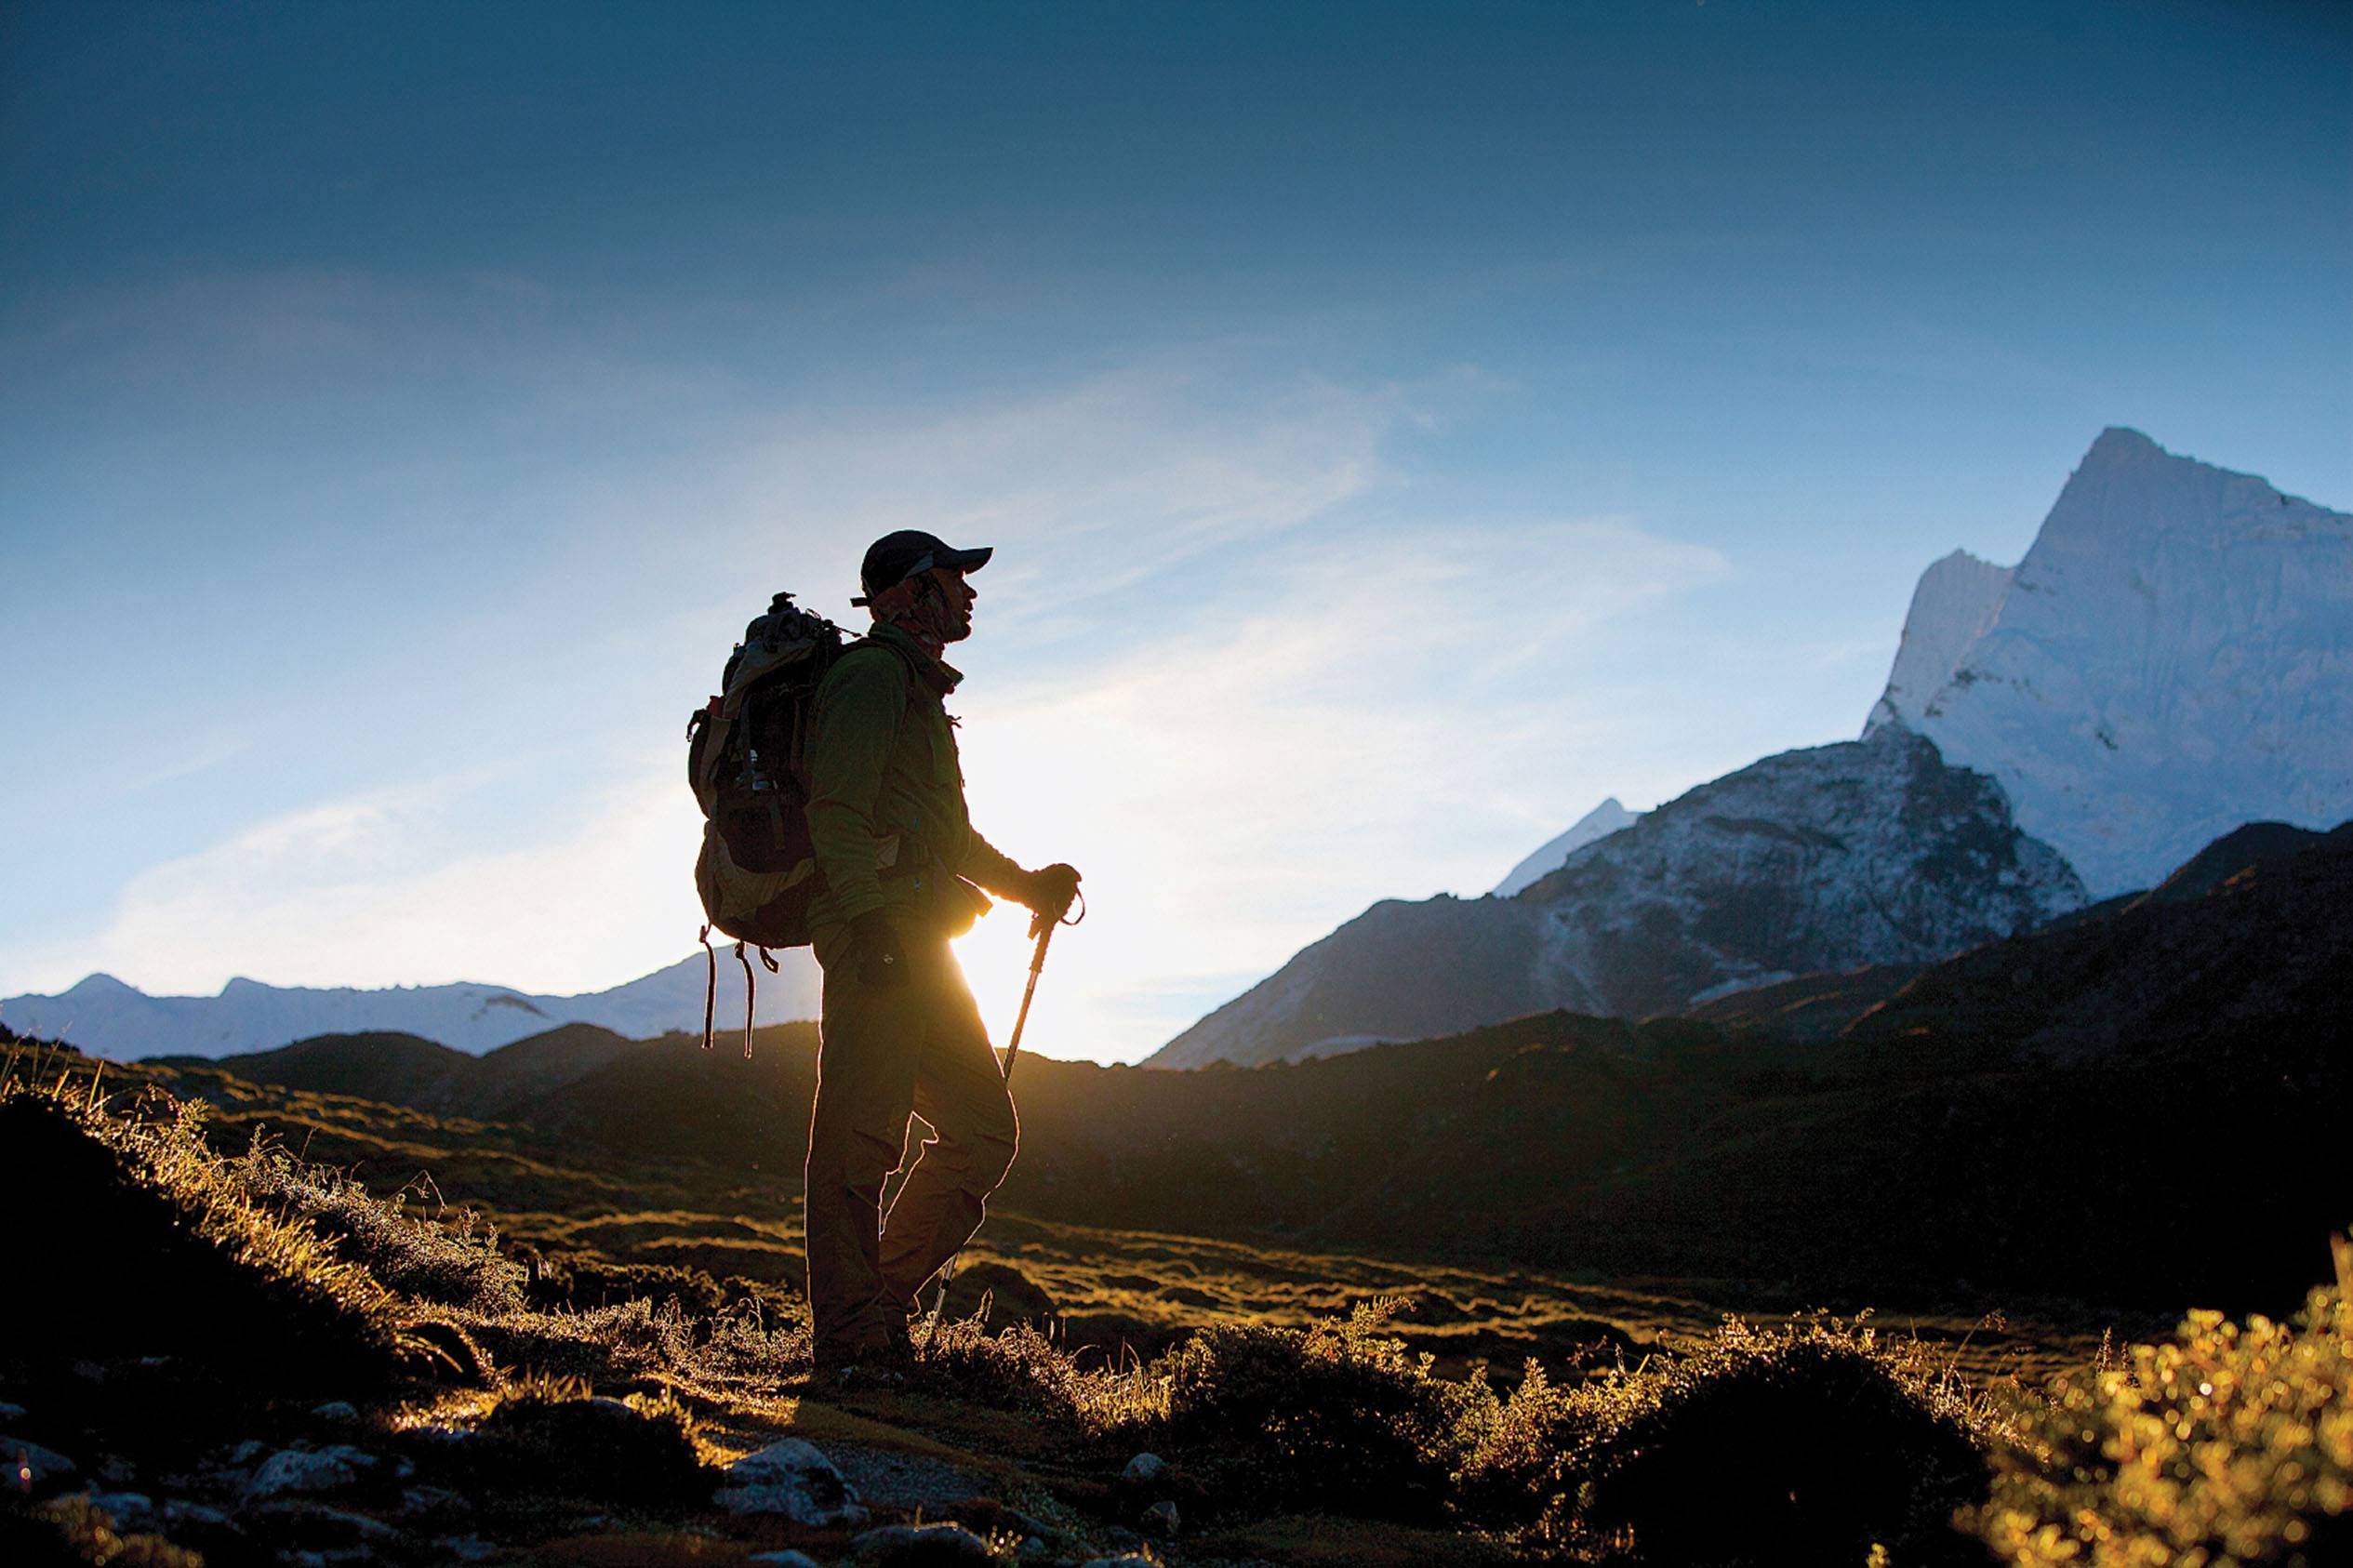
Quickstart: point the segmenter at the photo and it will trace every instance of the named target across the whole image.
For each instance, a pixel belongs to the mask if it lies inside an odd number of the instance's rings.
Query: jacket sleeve
[[[1018,901],[1029,882],[1028,873],[1014,861],[993,846],[976,829],[968,831],[964,862],[956,869],[959,874],[993,894]]]
[[[879,882],[879,842],[889,830],[879,820],[883,778],[907,710],[909,675],[902,661],[885,649],[856,649],[844,656],[819,684],[809,758],[811,794],[806,816],[815,858],[840,920],[846,922],[885,904]]]

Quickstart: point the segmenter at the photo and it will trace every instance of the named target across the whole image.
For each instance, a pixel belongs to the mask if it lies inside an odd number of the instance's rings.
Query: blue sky
[[[1642,807],[1766,752],[1854,735],[1879,688],[1917,572],[1955,545],[2014,561],[2091,438],[2111,422],[2343,509],[2353,490],[2353,23],[2319,5],[1767,5],[9,6],[0,8],[0,599],[10,638],[0,719],[16,761],[0,788],[0,996],[108,970],[152,990],[212,990],[233,973],[282,983],[611,985],[679,957],[696,924],[678,733],[745,618],[784,587],[843,617],[863,544],[902,525],[993,545],[962,702],[977,818],[1017,857],[1080,863],[1097,906],[1035,1029],[1048,1052],[1132,1060],[1377,897],[1476,892],[1606,793]],[[1015,931],[967,950],[985,1004],[1014,995]]]

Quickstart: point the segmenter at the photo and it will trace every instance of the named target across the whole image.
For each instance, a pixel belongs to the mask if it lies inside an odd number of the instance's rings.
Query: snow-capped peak
[[[2281,493],[2263,480],[2169,453],[2136,430],[2105,430],[2069,479],[2026,556],[2014,571],[1946,557],[1922,577],[1891,680],[1866,729],[1897,721],[1934,740],[1949,763],[1992,774],[2011,795],[2020,827],[2061,849],[2097,897],[2151,884],[2201,845],[2248,819],[2276,818],[2319,829],[2353,815],[2353,518]]]
[[[1576,850],[1633,824],[1642,814],[1629,811],[1614,796],[1610,796],[1562,833],[1523,859],[1491,891],[1494,897],[1513,897],[1559,867]]]
[[[2016,570],[1984,561],[1962,550],[1956,550],[1932,565],[1923,574],[1913,595],[1887,685],[1866,724],[1867,735],[1894,721],[1917,728],[1927,703],[1950,681],[1968,649],[1992,626]]]

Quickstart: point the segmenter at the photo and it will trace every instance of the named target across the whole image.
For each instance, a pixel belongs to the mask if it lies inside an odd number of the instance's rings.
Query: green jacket
[[[958,878],[1010,897],[1026,874],[970,826],[956,741],[943,700],[963,677],[895,626],[877,625],[868,643],[843,654],[818,687],[808,759],[812,795],[805,813],[817,862],[828,884],[808,908],[813,929],[842,925],[873,909],[884,909],[924,927],[962,932],[981,904]]]

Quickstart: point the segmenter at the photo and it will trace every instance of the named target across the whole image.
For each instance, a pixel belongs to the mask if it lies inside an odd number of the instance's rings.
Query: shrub
[[[2204,1568],[2263,1564],[2311,1568],[2353,1560],[2353,1248],[2336,1241],[2336,1286],[2315,1289],[2291,1325],[2251,1315],[2242,1325],[2212,1311],[2194,1311],[2165,1343],[2134,1346],[2121,1363],[2063,1378],[2030,1418],[2026,1440],[2004,1450],[1992,1499],[1977,1518],[1986,1537],[2007,1561],[2030,1568],[2065,1563],[2085,1568]]]
[[[91,1506],[86,1496],[74,1495],[34,1506],[12,1499],[0,1503],[0,1561],[20,1568],[203,1568],[204,1557],[152,1534],[121,1535],[112,1516]]]
[[[1877,1545],[1906,1564],[1983,1561],[1982,1547],[1954,1527],[1954,1515],[1985,1497],[1988,1471],[1984,1451],[1998,1430],[1996,1420],[1919,1346],[1882,1347],[1870,1328],[1825,1320],[1765,1330],[1730,1320],[1698,1349],[1602,1378],[1571,1410],[1595,1423],[1564,1447],[1557,1482],[1581,1482],[1571,1527],[1589,1542],[1631,1548],[1641,1561],[1681,1564],[1862,1563]],[[1564,1510],[1564,1493],[1548,1500],[1555,1516]]]
[[[1153,1417],[1164,1407],[1159,1385],[1136,1366],[1122,1370],[1085,1367],[1044,1332],[1027,1322],[990,1335],[983,1318],[978,1315],[939,1324],[920,1346],[922,1375],[925,1386],[1003,1409],[1036,1415],[1092,1438]]]
[[[691,1419],[672,1395],[636,1396],[627,1400],[597,1397],[584,1381],[534,1376],[508,1389],[476,1428],[476,1440],[468,1452],[468,1465],[481,1483],[503,1493],[535,1495],[574,1495],[628,1504],[691,1504],[707,1499],[716,1477],[700,1457]]]
[[[1521,1383],[1477,1431],[1455,1480],[1456,1502],[1470,1518],[1535,1526],[1539,1538],[1559,1543],[1574,1535],[1571,1516],[1583,1455],[1593,1435],[1608,1424],[1610,1408],[1624,1384],[1615,1380],[1565,1387],[1550,1382],[1536,1361],[1528,1360]]]
[[[1430,1355],[1411,1356],[1402,1342],[1380,1332],[1402,1303],[1384,1298],[1304,1329],[1224,1324],[1205,1329],[1154,1365],[1165,1386],[1165,1411],[1154,1422],[1172,1444],[1194,1449],[1197,1468],[1236,1500],[1268,1504],[1296,1503],[1387,1517],[1429,1516],[1440,1510],[1450,1476],[1465,1459],[1470,1435],[1493,1415],[1494,1397],[1482,1378],[1456,1384],[1432,1375]]]

